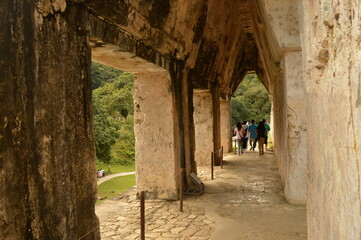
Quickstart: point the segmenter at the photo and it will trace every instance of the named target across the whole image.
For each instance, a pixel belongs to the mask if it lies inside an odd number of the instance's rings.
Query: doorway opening
[[[234,130],[238,123],[248,126],[252,124],[258,125],[258,123],[264,120],[269,124],[271,119],[271,105],[270,96],[267,90],[262,82],[257,75],[258,74],[250,73],[246,74],[236,91],[235,91],[231,100],[232,116],[232,130],[233,136],[234,134],[233,128]],[[254,133],[247,133],[253,136],[247,136],[248,138],[247,144],[243,144],[247,147],[244,149],[249,149],[253,146],[249,146],[250,142],[249,143],[250,138],[254,138]],[[269,149],[273,149],[272,137],[268,135],[268,142],[267,146]],[[237,149],[237,145],[235,140],[236,136],[234,136],[233,141],[232,147]]]
[[[96,154],[96,158],[98,185],[98,203],[116,196],[135,185],[135,147],[134,124],[134,109],[133,96],[134,78],[133,74],[122,71],[93,61],[91,70],[92,78],[93,125]]]

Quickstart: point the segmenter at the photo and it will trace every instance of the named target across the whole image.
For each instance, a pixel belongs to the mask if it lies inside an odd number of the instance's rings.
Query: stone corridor
[[[205,194],[199,197],[186,197],[185,202],[184,212],[180,214],[178,201],[166,201],[156,200],[146,201],[146,239],[193,239],[256,240],[296,240],[307,239],[306,209],[304,205],[291,205],[287,203],[283,195],[280,178],[276,164],[274,154],[268,151],[264,156],[260,157],[257,152],[247,152],[240,156],[232,154],[225,156],[225,164],[223,169],[216,167],[214,181],[210,180],[210,175],[208,169],[204,167],[199,169],[199,174],[205,184]],[[99,218],[102,239],[139,239],[139,201],[135,199],[136,189],[131,190],[114,200],[107,201],[97,206],[96,211]]]

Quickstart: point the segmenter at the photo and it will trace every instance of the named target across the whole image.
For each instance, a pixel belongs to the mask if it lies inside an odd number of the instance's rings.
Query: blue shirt
[[[252,125],[249,125],[248,129],[250,132],[250,138],[256,138],[256,132],[257,126],[254,124],[250,124]]]

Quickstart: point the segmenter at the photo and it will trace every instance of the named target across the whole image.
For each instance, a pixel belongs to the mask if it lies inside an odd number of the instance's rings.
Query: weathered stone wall
[[[286,51],[284,57],[285,65],[284,74],[286,86],[287,110],[287,145],[285,146],[287,153],[287,177],[286,177],[284,193],[287,200],[292,203],[305,203],[307,198],[306,194],[307,192],[307,159],[308,155],[307,150],[307,130],[306,126],[307,120],[306,110],[307,106],[305,100],[307,96],[304,81],[302,67],[302,51]]]
[[[231,119],[231,107],[230,102],[229,100],[221,99],[220,102],[220,107],[221,127],[221,144],[223,148],[224,153],[230,152],[232,148],[232,138]]]
[[[147,198],[171,199],[178,199],[178,190],[179,175],[177,179],[180,168],[180,159],[175,155],[174,142],[174,134],[180,130],[176,128],[173,117],[174,108],[173,107],[173,96],[170,77],[167,71],[161,72],[148,72],[136,74],[134,90],[134,95],[135,113],[134,115],[136,140],[135,145],[136,155],[137,187],[139,191],[146,191]]]
[[[260,9],[260,13],[264,23],[268,27],[265,35],[274,60],[280,62],[281,72],[280,77],[276,78],[271,81],[269,90],[272,94],[274,119],[272,133],[274,136],[275,152],[278,158],[280,173],[285,185],[285,195],[288,201],[292,203],[304,203],[306,199],[306,187],[307,145],[307,135],[306,126],[307,118],[304,100],[306,97],[302,67],[302,54],[301,50],[298,6],[296,0],[259,0],[258,5]],[[277,76],[277,72],[269,75]]]
[[[90,62],[90,49],[88,45],[87,19],[82,5],[73,3],[78,1],[33,1],[13,0],[15,1],[0,1],[0,179],[0,239],[78,239],[87,234],[83,239],[99,239],[98,222],[94,209],[96,198],[95,152],[92,129]]]
[[[303,63],[306,79],[306,87],[308,95],[307,108],[308,150],[309,154],[308,173],[308,197],[307,201],[308,223],[308,239],[360,239],[361,219],[360,212],[360,168],[361,156],[360,152],[361,140],[361,47],[360,43],[361,35],[360,29],[361,23],[361,2],[357,0],[342,0],[335,2],[320,0],[318,1],[304,1],[300,3],[302,20],[302,31]]]
[[[275,87],[273,91],[272,97],[273,101],[273,118],[274,148],[275,154],[277,155],[278,165],[282,181],[285,183],[287,178],[287,167],[288,169],[287,160],[287,140],[286,142],[287,136],[287,110],[286,85],[284,76],[282,71],[280,75],[275,81]]]
[[[195,138],[195,145],[196,143],[195,152],[195,160],[198,166],[209,166],[211,159],[211,152],[213,152],[213,116],[212,97],[210,91],[206,90],[194,90],[193,97],[194,112]]]

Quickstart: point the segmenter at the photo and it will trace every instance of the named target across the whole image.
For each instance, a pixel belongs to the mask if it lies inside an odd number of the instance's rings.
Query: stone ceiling
[[[209,89],[211,84],[216,84],[222,93],[228,95],[232,94],[237,88],[245,74],[250,71],[258,73],[268,89],[270,76],[269,71],[278,71],[268,66],[275,64],[267,62],[270,58],[271,53],[267,48],[268,43],[263,40],[265,36],[261,21],[257,22],[260,17],[256,1],[244,0],[229,0],[225,1],[211,0],[202,0],[188,1],[184,0],[146,1],[136,1],[94,0],[88,6],[92,25],[90,34],[109,44],[119,45],[120,51],[131,52],[147,61],[154,62],[161,56],[168,59],[175,58],[185,63],[189,80],[193,82],[194,88]]]

